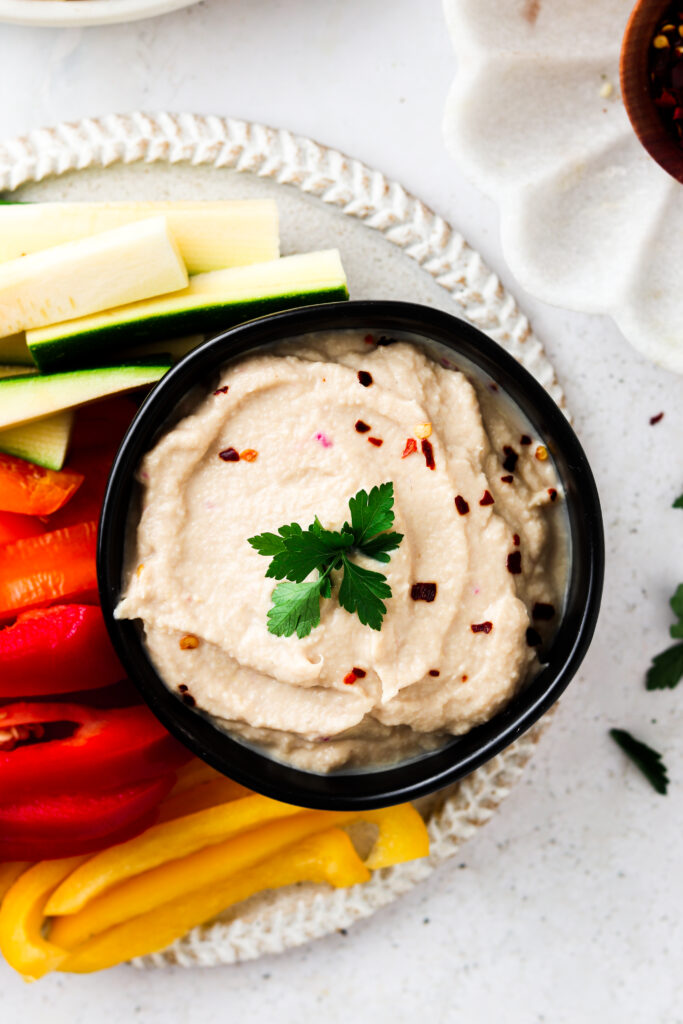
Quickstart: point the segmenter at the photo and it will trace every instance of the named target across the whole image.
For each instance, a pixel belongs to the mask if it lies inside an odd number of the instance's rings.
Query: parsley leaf
[[[402,534],[391,532],[377,535],[366,542],[363,546],[362,550],[365,555],[381,562],[390,562],[390,552],[397,549],[403,538]]]
[[[681,494],[673,503],[672,507],[678,509],[678,508],[682,508],[683,510],[683,494]]]
[[[275,554],[265,576],[281,579],[287,579],[293,582],[301,582],[314,571],[332,560],[336,560],[340,551],[351,546],[354,538],[348,534],[319,530],[312,532],[310,528],[305,532],[290,535],[284,543],[283,550]]]
[[[278,636],[291,636],[295,631],[300,639],[306,636],[320,623],[320,597],[322,580],[318,579],[312,581],[297,583],[286,582],[276,585],[272,595],[273,605],[267,615],[269,631]]]
[[[392,593],[384,575],[380,573],[368,570],[350,561],[345,553],[343,556],[344,572],[338,595],[340,605],[351,613],[356,613],[362,623],[380,631],[386,607],[382,599],[391,597]]]
[[[674,689],[683,677],[683,642],[667,649],[652,659],[652,665],[647,673],[646,689],[651,690],[670,688]]]
[[[650,690],[670,688],[675,688],[683,677],[683,642],[671,646],[653,658],[651,666],[646,675],[646,688]],[[670,627],[670,634],[673,639],[683,639],[683,584],[680,584],[670,601],[671,608],[679,621]]]
[[[354,497],[349,500],[349,508],[351,515],[351,526],[356,546],[363,548],[367,540],[377,534],[387,530],[394,524],[393,499],[394,501],[393,482],[388,482],[372,488],[369,494],[364,490],[360,490]],[[348,532],[348,523],[343,529]]]
[[[372,488],[369,494],[363,489],[348,501],[351,523],[345,523],[340,531],[325,530],[317,517],[306,530],[296,523],[281,526],[276,533],[266,532],[249,538],[248,543],[260,554],[271,559],[265,577],[286,581],[277,585],[272,594],[273,605],[268,613],[268,630],[277,636],[289,636],[296,632],[299,637],[307,636],[320,622],[320,600],[332,597],[332,571],[342,571],[338,597],[340,605],[373,629],[380,630],[386,609],[384,602],[392,593],[384,575],[364,568],[350,559],[355,552],[382,562],[390,562],[390,552],[397,549],[403,538],[401,533],[387,532],[394,522],[393,502],[394,497],[393,483],[389,482]],[[316,571],[318,578],[308,579]]]
[[[276,555],[284,550],[285,543],[285,539],[293,535],[303,533],[302,529],[299,524],[294,523],[280,527],[277,534],[266,532],[262,534],[254,536],[248,539],[248,543],[253,547],[261,554],[268,557]]]
[[[611,729],[609,734],[639,769],[648,780],[656,791],[661,794],[666,794],[669,781],[666,768],[659,753],[642,742],[637,740],[626,731],[621,729]]]
[[[670,634],[673,639],[683,639],[683,583],[678,586],[676,591],[670,600],[670,605],[679,622],[670,627]]]

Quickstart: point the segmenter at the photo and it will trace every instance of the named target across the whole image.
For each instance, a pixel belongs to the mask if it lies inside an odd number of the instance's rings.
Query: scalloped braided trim
[[[562,408],[565,398],[541,345],[514,300],[476,252],[446,222],[401,187],[360,162],[286,131],[213,116],[134,113],[81,121],[33,131],[26,136],[0,144],[0,190],[11,191],[28,182],[88,168],[142,162],[184,163],[228,168],[291,185],[377,230],[418,264],[452,297],[461,314],[500,343],[540,381]],[[309,885],[257,896],[213,923],[196,929],[163,952],[133,961],[136,967],[207,966],[232,963],[291,948],[344,927],[375,912],[412,888],[488,821],[521,774],[534,749],[543,726],[541,722],[500,755],[435,798],[427,815],[432,851],[428,859],[376,872],[368,883],[349,889],[333,890]]]
[[[13,190],[29,181],[95,166],[105,167],[114,163],[159,162],[208,165],[248,172],[299,188],[376,229],[420,265],[449,293],[464,315],[527,365],[559,404],[564,405],[561,389],[527,320],[512,297],[475,251],[439,216],[397,184],[357,160],[289,132],[215,116],[161,113],[154,115],[135,113],[128,115],[114,115],[41,129],[0,145],[0,190]]]

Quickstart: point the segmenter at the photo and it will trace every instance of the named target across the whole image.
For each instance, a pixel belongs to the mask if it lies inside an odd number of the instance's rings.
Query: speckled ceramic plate
[[[353,298],[410,298],[465,317],[500,343],[542,383],[560,405],[565,404],[552,367],[513,298],[459,234],[402,187],[356,161],[304,138],[239,121],[208,117],[135,114],[48,128],[0,145],[0,189],[26,200],[60,200],[275,197],[280,209],[284,253],[334,245],[340,247]],[[495,812],[531,756],[542,727],[540,723],[509,748],[461,782],[421,804],[431,836],[430,858],[376,872],[369,883],[343,891],[310,884],[255,897],[215,921],[194,931],[162,953],[139,960],[136,966],[211,966],[280,951],[344,927],[386,905],[423,879]]]
[[[49,27],[82,27],[112,24],[140,20],[163,14],[198,3],[201,0],[0,0],[0,22],[15,24]]]
[[[619,91],[619,59],[622,37],[634,0],[444,0],[446,17],[459,64],[445,112],[444,131],[451,153],[474,183],[494,199],[500,210],[503,249],[510,268],[527,290],[548,303],[585,312],[610,314],[627,339],[650,359],[675,372],[683,373],[683,343],[680,325],[680,266],[683,255],[683,186],[668,175],[641,146],[629,122]]]

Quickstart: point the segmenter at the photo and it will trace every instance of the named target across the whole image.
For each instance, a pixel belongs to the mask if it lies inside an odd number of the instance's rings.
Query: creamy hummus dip
[[[305,336],[230,365],[210,392],[154,446],[141,463],[142,512],[130,545],[128,578],[116,616],[142,620],[149,655],[167,686],[245,740],[264,747],[274,757],[314,771],[391,762],[429,750],[493,717],[538,667],[538,645],[549,638],[560,617],[566,570],[562,499],[554,468],[542,441],[526,432],[519,413],[493,386],[471,380],[446,360],[437,362],[416,344],[347,331]],[[296,521],[305,527],[317,517],[326,529],[339,530],[348,517],[348,498],[388,480],[394,484],[394,528],[405,537],[386,565],[359,555],[358,564],[385,574],[392,591],[380,632],[367,627],[332,599],[321,601],[321,622],[306,638],[274,636],[267,629],[267,616],[276,580],[265,577],[268,562],[248,544],[249,537]]]

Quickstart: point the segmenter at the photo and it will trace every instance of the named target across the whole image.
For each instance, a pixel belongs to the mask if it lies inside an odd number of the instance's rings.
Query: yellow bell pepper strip
[[[227,803],[254,794],[249,790],[224,776],[204,783],[175,795],[171,794],[160,804],[158,823],[189,815],[205,809]]]
[[[425,825],[412,807],[413,815],[406,814],[406,804],[397,807],[365,812],[304,812],[292,817],[272,822],[218,844],[207,847],[183,858],[169,861],[117,885],[91,900],[77,913],[56,917],[52,924],[51,940],[64,948],[73,949],[93,936],[136,916],[210,885],[219,885],[263,860],[270,859],[284,849],[316,833],[363,818],[378,825],[380,834],[375,845],[380,847],[382,867],[391,862],[388,851],[393,848],[403,859],[424,855],[428,850]],[[398,830],[407,828],[415,834],[412,851],[407,840],[401,845],[396,840]]]
[[[0,863],[0,906],[5,895],[9,890],[20,875],[24,873],[31,865],[31,862],[25,862],[18,861],[14,862]]]
[[[345,887],[367,881],[370,876],[346,834],[336,828],[315,835],[287,849],[276,856],[224,881],[221,885],[205,886],[151,911],[108,930],[84,944],[58,966],[60,971],[75,973],[87,973],[110,967],[123,961],[155,952],[165,948],[193,928],[209,920],[228,908],[261,891],[274,889],[304,881],[327,883],[336,887]]]
[[[169,861],[117,885],[91,900],[77,913],[55,917],[50,932],[51,940],[67,949],[75,948],[99,933],[198,889],[219,884],[261,861],[276,855],[285,848],[329,827],[345,817],[343,812],[308,812],[267,824],[219,844],[209,846],[183,858]]]
[[[46,940],[41,933],[44,920],[44,906],[51,893],[73,870],[82,864],[84,856],[66,859],[42,862],[33,866],[19,877],[5,895],[0,910],[0,950],[10,966],[29,979],[36,980],[57,967],[68,955],[67,951]]]
[[[362,820],[378,824],[379,834],[364,864],[371,870],[375,870],[412,860],[429,856],[429,837],[424,821],[412,804],[404,803],[393,807],[361,812]]]
[[[300,808],[258,795],[254,795],[153,826],[137,838],[110,848],[94,856],[53,894],[46,909],[49,915],[71,914],[79,910],[93,898],[119,882],[171,860],[184,857],[212,844],[218,843],[269,821],[301,813]]]

